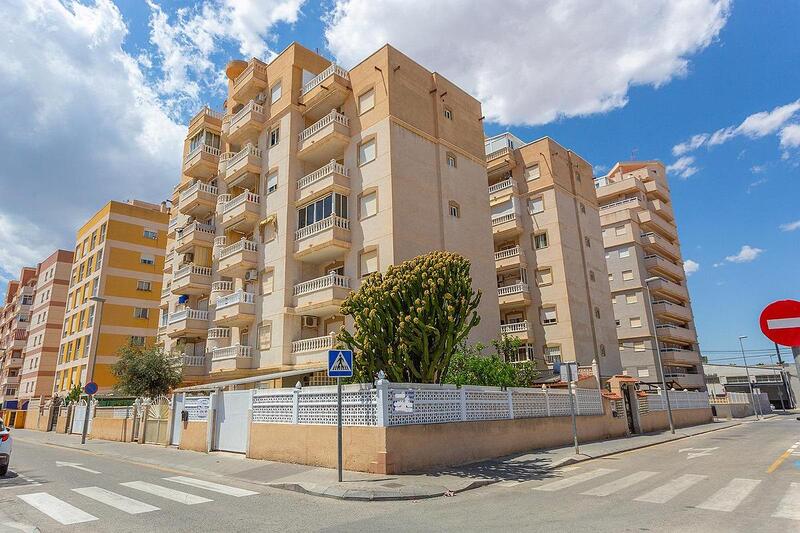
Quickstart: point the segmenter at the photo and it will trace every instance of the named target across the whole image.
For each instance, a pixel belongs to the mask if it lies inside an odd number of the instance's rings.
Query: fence
[[[671,409],[694,409],[709,408],[709,399],[707,393],[703,392],[683,391],[668,391]],[[667,409],[666,396],[661,390],[657,393],[648,393],[647,398],[649,409],[651,411],[662,411]]]

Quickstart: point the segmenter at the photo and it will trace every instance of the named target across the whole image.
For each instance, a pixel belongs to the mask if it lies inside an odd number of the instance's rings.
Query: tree
[[[182,380],[182,370],[178,359],[175,355],[164,352],[163,348],[159,346],[143,346],[130,342],[118,350],[117,354],[119,358],[112,368],[112,373],[118,379],[114,389],[123,394],[152,398],[166,394],[172,389],[180,384]]]
[[[450,367],[442,382],[458,385],[474,385],[504,387],[528,387],[533,385],[539,374],[533,361],[527,361],[516,363],[508,362],[509,358],[501,349],[508,350],[515,347],[511,353],[515,358],[520,344],[519,339],[505,337],[493,340],[492,343],[498,353],[490,355],[483,354],[484,346],[480,344],[470,345],[463,342],[452,358]]]
[[[65,405],[68,405],[72,403],[76,403],[80,398],[83,392],[80,382],[72,386],[64,400],[65,400]]]
[[[385,274],[373,273],[366,278],[359,289],[348,296],[341,307],[342,315],[354,317],[354,334],[343,328],[337,339],[355,351],[355,379],[370,382],[378,371],[383,370],[391,381],[404,382],[440,383],[449,365],[454,350],[481,320],[476,311],[482,294],[473,290],[469,261],[460,255],[449,252],[438,251],[423,255],[389,268]]]

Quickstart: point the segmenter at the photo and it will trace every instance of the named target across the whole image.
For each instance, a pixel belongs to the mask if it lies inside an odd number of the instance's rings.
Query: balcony
[[[173,264],[175,257],[175,253],[174,249],[170,249],[165,255],[164,266],[164,273],[171,273],[173,270]]]
[[[677,240],[677,230],[675,225],[662,218],[660,215],[650,211],[645,210],[638,213],[639,222],[642,229],[646,232],[654,231],[659,234],[671,240]]]
[[[680,389],[697,390],[706,387],[704,375],[697,373],[691,373],[688,372],[684,373],[666,373],[665,376],[668,382],[668,384],[675,381],[677,384],[676,388]]]
[[[648,203],[648,208],[656,213],[666,220],[674,224],[674,212],[672,206],[662,200],[658,199],[654,199]]]
[[[256,58],[251,58],[247,66],[233,81],[233,85],[230,94],[231,98],[239,103],[244,104],[255,98],[258,94],[268,87],[267,69],[267,65]]]
[[[211,248],[213,245],[216,228],[213,226],[195,221],[176,232],[176,240],[175,251],[179,253],[184,253],[190,251],[196,246]]]
[[[225,180],[229,189],[235,186],[252,190],[256,189],[257,182],[262,168],[262,150],[248,143],[244,148],[225,161]]]
[[[350,192],[350,186],[349,171],[342,165],[331,159],[329,163],[298,180],[297,184],[296,201],[299,204],[309,202],[319,197],[333,192],[337,192],[348,196]]]
[[[190,121],[188,127],[189,136],[191,136],[197,131],[204,128],[216,131],[220,130],[223,117],[223,113],[212,110],[209,106],[204,106]]]
[[[599,209],[601,216],[623,210],[640,207],[641,203],[639,197],[630,197],[632,198],[627,198],[602,205]]]
[[[181,359],[182,361],[182,371],[185,376],[203,376],[206,372],[208,358],[206,354],[200,355],[183,354]]]
[[[513,178],[509,177],[488,187],[490,205],[495,205],[509,200],[510,198],[518,193],[518,188],[516,182]]]
[[[693,329],[671,324],[657,324],[656,331],[659,341],[669,341],[690,344],[695,343],[697,339],[695,331]]]
[[[612,200],[612,201],[620,196],[635,194],[643,192],[644,188],[643,184],[639,179],[631,178],[627,178],[613,182],[607,182],[603,185],[597,186],[599,182],[595,180],[597,199],[601,202]]]
[[[523,343],[533,339],[532,331],[527,320],[523,321],[505,324],[501,324],[500,329],[501,335],[506,335],[520,339]]]
[[[214,321],[216,325],[229,326],[240,326],[250,324],[255,319],[255,294],[238,290],[228,295],[220,297],[216,300],[215,313]]]
[[[304,115],[311,120],[318,120],[324,116],[333,109],[340,107],[345,101],[350,93],[350,87],[349,72],[335,64],[331,65],[302,87],[298,102],[301,106],[305,106]]]
[[[674,280],[683,280],[685,277],[685,273],[682,266],[671,261],[656,254],[646,255],[644,259],[645,266],[650,274],[661,276],[665,276]]]
[[[520,281],[519,282],[506,286],[498,287],[498,295],[501,308],[518,306],[530,304],[531,298],[528,284]]]
[[[171,218],[168,223],[168,231],[167,233],[168,237],[173,237],[176,230],[177,230],[178,224],[178,219],[176,218]]]
[[[221,207],[221,211],[222,219],[221,224],[225,231],[235,230],[240,233],[251,233],[255,228],[260,219],[261,209],[261,199],[260,195],[245,190],[245,192],[226,202]]]
[[[332,334],[324,336],[299,340],[291,342],[291,352],[293,356],[293,364],[302,364],[326,360],[328,350],[333,348],[336,336]]]
[[[518,268],[526,264],[525,258],[521,251],[521,249],[518,245],[511,248],[495,252],[494,255],[496,271],[514,267]]]
[[[642,244],[648,252],[648,256],[653,253],[664,256],[672,260],[677,261],[681,260],[679,247],[663,237],[653,232],[647,232],[640,235],[640,240]],[[609,246],[604,240],[604,244],[607,248]]]
[[[191,309],[184,309],[173,313],[168,316],[166,332],[170,338],[205,338],[208,328],[209,313],[206,311]]]
[[[684,302],[689,302],[689,297],[688,292],[685,286],[672,282],[663,278],[649,282],[648,286],[650,291],[656,301],[659,296],[665,296],[669,298],[677,299]]]
[[[212,350],[211,365],[211,372],[217,372],[251,368],[252,362],[252,355],[253,349],[249,346],[243,346],[238,344],[233,346],[216,348]]]
[[[516,165],[515,157],[513,151],[509,147],[506,147],[496,150],[486,155],[487,174],[491,175],[512,170]]]
[[[20,376],[16,375],[18,376],[4,376],[1,383],[3,386],[14,385],[18,385],[20,380]]]
[[[216,174],[219,163],[220,149],[204,144],[199,144],[192,150],[187,155],[184,160],[183,172],[190,177],[207,180]]]
[[[336,258],[347,252],[351,246],[350,228],[348,219],[333,215],[326,218],[304,227],[295,232],[295,258],[315,263],[326,261]]]
[[[321,166],[328,161],[341,158],[350,141],[349,119],[344,115],[334,110],[301,132],[298,137],[299,143],[297,157],[315,166]]]
[[[502,239],[514,237],[520,234],[522,230],[522,222],[520,217],[515,212],[502,215],[494,216],[491,219],[492,231],[494,237],[498,239]]]
[[[670,192],[665,182],[658,180],[652,180],[644,183],[643,187],[647,195],[648,199],[654,198],[658,198],[664,201],[669,201],[670,197]]]
[[[218,193],[218,188],[205,183],[197,181],[180,193],[178,211],[182,214],[198,218],[204,219],[215,210]]]
[[[679,321],[688,322],[692,320],[692,315],[691,311],[688,307],[665,300],[654,300],[652,303],[654,315],[658,318],[665,318]]]
[[[689,350],[680,348],[661,348],[661,355],[664,365],[669,366],[694,366],[702,363],[699,353],[693,350]]]
[[[239,242],[220,248],[219,256],[218,270],[221,276],[238,277],[242,277],[246,271],[258,268],[258,246],[256,242],[244,239],[241,239]]]
[[[210,267],[197,266],[193,264],[189,264],[179,269],[174,273],[171,291],[174,294],[187,295],[203,295],[208,294],[211,284],[211,276],[212,272]]]
[[[350,292],[350,281],[348,277],[332,273],[321,277],[296,284],[293,291],[295,311],[299,314],[326,316],[338,313],[342,303]]]
[[[263,106],[251,100],[232,116],[226,124],[227,130],[222,132],[227,134],[228,141],[233,144],[240,144],[248,140],[252,140],[257,139],[260,133],[265,127],[267,120],[267,114]]]

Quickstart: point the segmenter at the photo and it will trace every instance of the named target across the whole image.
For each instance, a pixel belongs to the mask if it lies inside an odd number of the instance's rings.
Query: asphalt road
[[[446,498],[408,502],[350,502],[314,497],[210,475],[205,476],[52,446],[16,441],[9,476],[0,479],[0,531],[220,531],[481,531],[502,529],[508,531],[726,531],[800,531],[800,450],[800,422],[793,416],[770,419],[546,472],[532,472],[530,481],[498,484]],[[166,466],[172,450],[164,449]]]

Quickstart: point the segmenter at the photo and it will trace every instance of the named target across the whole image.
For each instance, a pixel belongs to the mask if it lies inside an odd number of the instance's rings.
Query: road
[[[447,498],[397,502],[353,502],[314,497],[216,476],[178,471],[169,466],[170,449],[164,449],[164,466],[141,465],[122,459],[60,447],[16,441],[10,476],[0,479],[0,531],[194,531],[432,531],[482,531],[500,529],[514,531],[704,531],[800,531],[800,429],[800,423],[792,415],[752,423],[652,447],[585,462],[555,471],[532,472],[529,481],[500,483]]]

